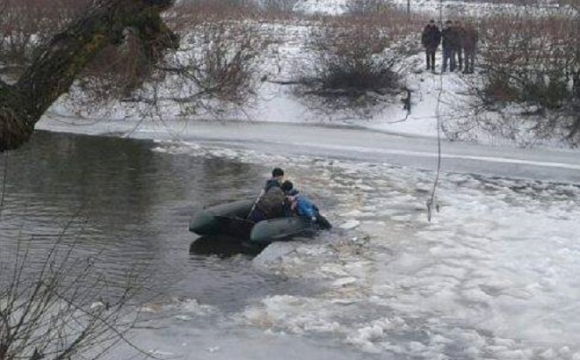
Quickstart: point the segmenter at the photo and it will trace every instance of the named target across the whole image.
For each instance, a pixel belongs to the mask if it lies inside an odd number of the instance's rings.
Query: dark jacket
[[[256,206],[265,216],[268,219],[284,216],[284,209],[285,195],[279,186],[272,186],[265,193],[258,201]]]
[[[442,47],[445,49],[453,49],[458,50],[461,46],[461,41],[458,30],[454,26],[444,28],[441,33],[442,39]]]
[[[280,187],[280,184],[276,179],[272,178],[272,179],[267,180],[264,188],[264,192],[266,192],[273,187]]]
[[[439,45],[441,41],[441,33],[438,27],[435,25],[428,24],[424,29],[422,33],[421,40],[422,44],[426,49],[431,50],[435,50]]]
[[[470,26],[466,26],[468,27],[465,27],[461,35],[461,44],[462,48],[469,52],[475,51],[479,38],[478,33],[476,29]]]

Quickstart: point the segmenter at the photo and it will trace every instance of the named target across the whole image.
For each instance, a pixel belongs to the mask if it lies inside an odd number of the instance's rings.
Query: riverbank
[[[102,121],[121,136],[129,136],[140,127],[155,122],[171,131],[170,137],[180,136],[173,129],[186,126],[189,121],[299,123],[352,127],[407,136],[439,138],[498,147],[572,149],[566,138],[565,129],[542,132],[538,130],[538,118],[529,115],[530,109],[511,105],[501,109],[492,109],[481,106],[477,85],[483,75],[482,58],[476,58],[475,74],[440,73],[442,61],[440,50],[436,56],[436,72],[425,71],[425,60],[418,38],[427,15],[414,15],[392,39],[406,48],[393,68],[399,78],[398,94],[378,97],[379,101],[372,106],[326,108],[308,91],[298,91],[300,76],[316,70],[318,60],[312,47],[313,28],[329,26],[328,20],[304,19],[269,21],[248,20],[252,29],[268,36],[267,45],[260,53],[252,53],[253,58],[251,87],[242,89],[252,94],[242,105],[232,106],[211,100],[198,99],[198,104],[173,100],[186,90],[176,77],[170,77],[160,85],[146,84],[144,91],[137,93],[135,97],[101,103],[90,103],[76,87],[52,106],[37,127],[50,130],[56,119],[78,132],[91,131],[91,124]],[[441,18],[460,18],[471,15],[466,9],[459,11],[450,5],[469,7],[483,16],[488,10],[485,3],[469,4],[458,2],[433,2],[425,1],[420,3],[422,8],[440,11]],[[325,2],[301,1],[296,6],[298,12],[309,14],[321,12],[325,9],[332,15],[344,13],[348,8],[345,1],[334,0]],[[189,33],[181,46],[185,49],[174,57],[187,58],[196,49],[186,41],[194,41]],[[154,88],[155,102],[138,101],[139,97],[147,98]],[[125,120],[127,124],[122,131],[116,124]],[[385,47],[379,55],[388,53],[391,49]],[[494,11],[504,5],[494,5]]]

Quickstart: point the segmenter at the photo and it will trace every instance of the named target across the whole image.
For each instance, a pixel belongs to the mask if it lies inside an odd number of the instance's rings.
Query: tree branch
[[[178,38],[165,24],[159,15],[173,5],[173,0],[101,0],[93,5],[85,15],[70,25],[62,32],[53,37],[25,71],[14,86],[0,85],[0,152],[17,148],[27,141],[34,130],[34,126],[43,114],[63,93],[67,92],[74,81],[91,60],[109,44],[119,44],[125,29],[130,28],[137,29],[138,35],[152,60],[157,60],[165,49],[178,47]]]

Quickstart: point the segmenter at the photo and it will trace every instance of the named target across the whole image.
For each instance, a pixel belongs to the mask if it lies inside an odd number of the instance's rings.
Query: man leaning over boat
[[[289,205],[290,212],[286,216],[294,216],[294,215],[307,217],[311,219],[313,223],[317,223],[322,229],[329,229],[333,227],[326,218],[320,214],[319,208],[309,199],[303,195],[296,189],[293,188],[286,193],[286,198]]]
[[[256,223],[260,221],[285,216],[285,209],[286,193],[292,189],[292,183],[288,181],[280,184],[280,180],[283,179],[283,172],[278,179],[274,175],[275,168],[273,174],[273,178],[267,181],[265,189],[257,201],[248,217],[250,220]]]
[[[248,218],[255,223],[265,220],[283,217],[298,216],[307,217],[324,229],[330,229],[332,226],[328,220],[320,214],[318,207],[310,200],[295,189],[291,181],[284,181],[281,185],[277,186],[280,182],[275,177],[273,171],[273,178],[267,181],[265,193],[260,196],[255,205]]]

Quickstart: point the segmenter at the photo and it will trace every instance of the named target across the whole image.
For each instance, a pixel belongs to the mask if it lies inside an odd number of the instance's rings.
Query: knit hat
[[[285,194],[286,193],[290,192],[293,188],[293,183],[291,181],[287,180],[288,181],[284,181],[281,185],[281,190],[283,190]]]

